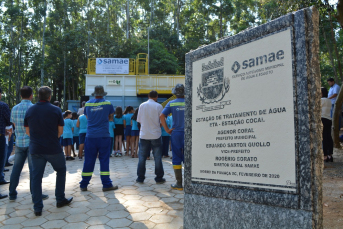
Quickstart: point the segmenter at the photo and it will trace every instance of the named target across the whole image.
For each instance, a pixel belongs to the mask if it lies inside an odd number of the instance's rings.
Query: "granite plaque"
[[[249,187],[256,187],[274,190],[283,190],[296,191],[296,176],[295,125],[293,97],[292,44],[292,29],[290,28],[250,41],[245,44],[193,62],[193,86],[192,96],[193,100],[192,107],[193,112],[192,119],[192,156],[202,160],[192,160],[192,181],[199,181]]]
[[[320,82],[319,60],[318,56],[319,44],[318,32],[319,16],[317,8],[308,8],[287,15],[255,28],[248,29],[236,35],[197,49],[186,54],[185,137],[185,165],[184,228],[322,228],[322,182],[323,154],[321,149]]]

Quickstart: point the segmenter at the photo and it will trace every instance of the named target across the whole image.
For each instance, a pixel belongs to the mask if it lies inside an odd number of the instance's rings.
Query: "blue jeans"
[[[151,140],[141,139],[139,141],[139,160],[138,164],[137,173],[138,179],[137,177],[136,181],[141,182],[143,182],[145,178],[146,166],[146,160],[150,155],[150,151],[152,148],[155,164],[155,181],[158,182],[162,181],[164,175],[164,171],[162,161],[162,143],[161,136],[160,138]]]
[[[56,172],[56,182],[55,191],[56,201],[59,202],[63,201],[65,198],[65,192],[66,170],[66,162],[63,153],[60,153],[51,155],[41,154],[31,154],[32,164],[32,173],[31,177],[32,177],[31,183],[32,191],[32,197],[34,204],[34,210],[40,212],[41,212],[43,208],[42,193],[42,180],[47,161],[51,164],[53,168]]]
[[[6,162],[7,154],[6,155],[7,149],[6,140],[5,135],[0,135],[0,182],[6,181],[4,179],[4,167]]]
[[[17,194],[16,188],[17,188],[19,181],[20,175],[26,160],[27,157],[28,159],[29,171],[33,171],[32,170],[32,163],[31,156],[29,153],[29,147],[20,147],[16,146],[15,151],[15,159],[12,171],[10,178],[9,192],[9,196],[13,198],[16,198]],[[32,179],[32,173],[30,172],[30,183]],[[30,191],[31,189],[31,182],[30,184]]]
[[[9,139],[7,151],[7,158],[5,160],[5,164],[8,163],[8,160],[13,150],[14,138],[14,134],[12,134],[10,139]]]

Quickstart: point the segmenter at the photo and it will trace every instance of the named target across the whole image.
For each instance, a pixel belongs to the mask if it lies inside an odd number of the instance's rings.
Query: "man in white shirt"
[[[165,183],[164,175],[164,171],[162,163],[162,144],[161,135],[160,116],[163,109],[162,105],[157,103],[158,93],[155,91],[151,91],[148,96],[149,100],[145,102],[140,105],[138,114],[137,119],[141,126],[140,132],[139,149],[139,161],[137,171],[137,176],[136,183],[143,183],[145,178],[146,166],[146,159],[150,156],[150,151],[152,148],[155,164],[155,180],[157,184],[161,184]]]
[[[333,109],[336,101],[337,99],[338,94],[340,90],[340,86],[338,86],[335,82],[333,78],[329,78],[327,81],[330,87],[328,95],[328,99],[332,100],[331,101],[332,106],[331,111],[331,119],[333,114]]]

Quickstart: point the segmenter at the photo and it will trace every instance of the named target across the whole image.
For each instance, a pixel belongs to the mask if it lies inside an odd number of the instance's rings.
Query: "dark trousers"
[[[321,118],[323,125],[323,134],[322,132],[323,140],[323,151],[325,156],[334,154],[333,153],[333,141],[331,135],[331,131],[332,121],[328,119],[324,118]]]
[[[34,210],[39,212],[43,210],[42,191],[42,180],[47,161],[48,161],[56,172],[56,179],[55,194],[57,202],[62,202],[65,198],[65,191],[66,169],[66,163],[65,158],[63,153],[59,153],[57,154],[51,154],[53,155],[45,154],[31,154],[32,168],[32,179],[31,181],[32,197],[34,204]]]
[[[79,136],[73,136],[73,144],[76,143],[76,150],[79,150]]]
[[[7,148],[5,135],[0,135],[0,182],[3,182],[4,180],[4,167],[6,162],[7,156],[6,151],[7,153]]]
[[[163,144],[162,149],[163,156],[168,156],[169,148],[169,146],[170,136],[162,136],[162,146]]]

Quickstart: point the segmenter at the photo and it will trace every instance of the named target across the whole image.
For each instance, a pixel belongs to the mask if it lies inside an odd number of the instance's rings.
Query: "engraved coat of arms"
[[[224,68],[221,68],[206,72],[202,74],[202,81],[197,89],[197,94],[203,104],[208,104],[212,103],[219,102],[224,98],[225,94],[229,91],[230,87],[230,81],[228,77],[224,77]]]

